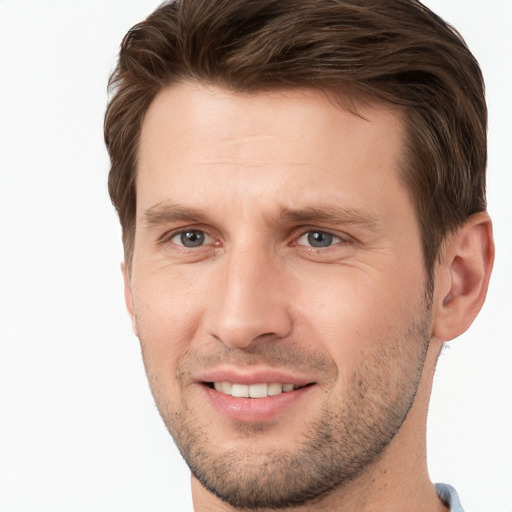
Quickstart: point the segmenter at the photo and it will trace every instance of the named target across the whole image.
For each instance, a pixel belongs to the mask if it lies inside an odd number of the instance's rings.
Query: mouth
[[[259,366],[248,366],[236,367],[225,365],[203,371],[193,376],[193,381],[202,392],[200,396],[204,397],[206,410],[209,410],[208,416],[212,419],[210,406],[217,414],[213,417],[222,418],[239,423],[261,423],[272,424],[285,417],[292,418],[303,414],[304,400],[315,401],[315,397],[320,398],[319,393],[322,387],[314,375],[296,371]]]
[[[254,371],[250,374],[227,370],[218,370],[211,373],[198,382],[201,386],[209,403],[220,416],[237,422],[258,423],[273,421],[285,414],[303,414],[299,404],[317,388],[317,382],[280,372],[264,370]]]
[[[304,385],[300,385],[289,383],[260,383],[248,384],[223,381],[221,382],[209,382],[205,383],[209,388],[213,389],[222,394],[238,398],[247,398],[258,399],[277,396],[282,394],[287,393],[306,387],[313,385],[315,383],[311,383]]]

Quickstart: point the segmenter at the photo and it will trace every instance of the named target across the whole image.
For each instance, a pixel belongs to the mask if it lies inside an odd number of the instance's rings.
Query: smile
[[[226,382],[214,382],[210,384],[215,390],[223,394],[238,398],[263,398],[270,397],[293,391],[304,386],[285,383],[264,383],[246,384]]]
[[[239,372],[224,370],[217,370],[205,375],[199,383],[210,405],[223,417],[239,422],[259,423],[274,420],[285,414],[302,414],[302,409],[297,405],[313,393],[318,387],[316,382],[287,374],[270,370],[254,371],[250,374],[243,375]]]

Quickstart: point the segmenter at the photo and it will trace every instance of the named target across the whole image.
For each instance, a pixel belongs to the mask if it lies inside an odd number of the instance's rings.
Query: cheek
[[[139,281],[139,286],[134,287],[134,300],[137,323],[137,328],[146,367],[148,374],[168,374],[175,376],[181,361],[186,355],[203,313],[201,286],[193,280],[184,279],[177,276],[154,273]]]
[[[296,292],[299,324],[306,332],[300,337],[309,339],[308,332],[315,336],[341,368],[356,367],[358,361],[367,356],[369,351],[380,350],[381,343],[390,343],[404,337],[423,306],[423,293],[422,280],[414,276],[404,276],[395,280],[378,278],[356,269],[352,269],[322,279],[317,275],[315,279],[301,280]]]

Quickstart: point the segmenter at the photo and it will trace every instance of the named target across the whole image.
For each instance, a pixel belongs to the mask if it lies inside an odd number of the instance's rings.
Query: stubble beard
[[[368,360],[352,374],[340,407],[335,411],[332,403],[326,404],[317,418],[312,421],[293,449],[272,450],[265,453],[251,454],[250,440],[267,434],[265,425],[237,424],[238,432],[248,436],[246,452],[213,446],[208,431],[200,426],[186,403],[178,410],[173,410],[163,392],[155,385],[148,368],[148,376],[159,411],[181,454],[195,477],[208,491],[238,510],[281,509],[300,506],[320,499],[372,467],[380,458],[402,425],[414,401],[419,384],[430,340],[431,298],[426,300],[421,314],[411,322],[405,332],[393,339],[382,342],[382,350],[373,353],[374,357]]]

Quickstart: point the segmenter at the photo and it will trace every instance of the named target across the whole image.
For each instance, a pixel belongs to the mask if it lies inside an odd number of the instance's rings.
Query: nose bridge
[[[281,338],[287,335],[291,329],[291,319],[285,299],[286,295],[282,287],[282,273],[277,260],[266,247],[256,244],[241,246],[241,244],[228,251],[223,262],[217,303],[212,321],[212,334],[228,346],[241,348],[249,345],[263,336],[267,337]]]

